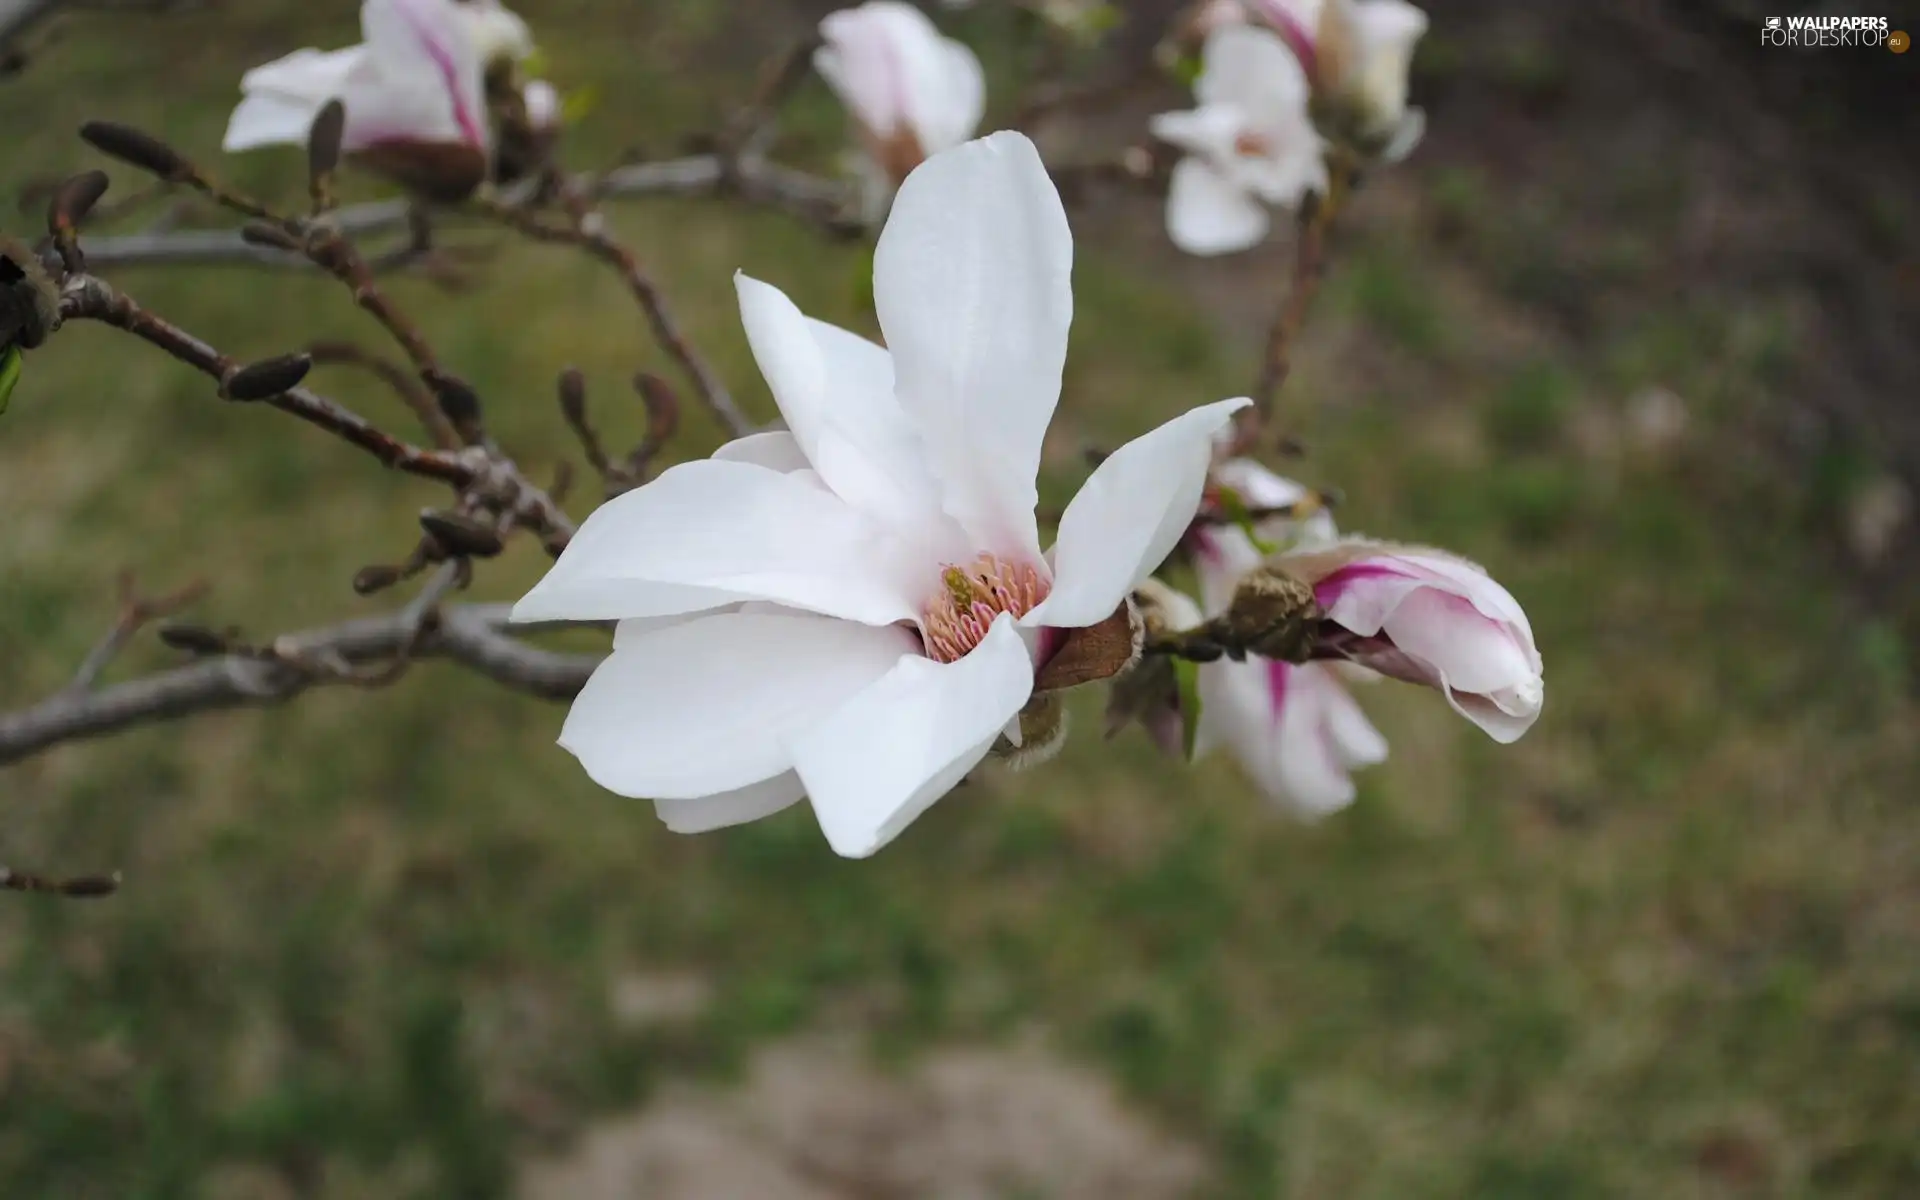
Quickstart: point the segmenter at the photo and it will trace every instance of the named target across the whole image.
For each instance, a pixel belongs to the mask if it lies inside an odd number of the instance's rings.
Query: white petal
[[[858,122],[880,136],[888,135],[907,117],[907,90],[913,78],[904,62],[903,41],[938,37],[923,14],[904,15],[894,10],[895,5],[871,3],[829,14],[818,26],[824,44],[815,52],[813,64]],[[916,15],[927,30],[914,29]]]
[[[805,789],[795,773],[788,771],[757,783],[732,791],[688,799],[661,799],[654,802],[657,814],[671,831],[684,834],[702,833],[725,827],[748,823],[780,812],[805,798]]]
[[[1289,111],[1305,114],[1309,92],[1308,81],[1293,52],[1275,32],[1257,26],[1238,24],[1222,26],[1210,34],[1203,48],[1202,72],[1195,85],[1195,98],[1203,105],[1231,105],[1250,115],[1262,116]]]
[[[1018,629],[1004,616],[997,620],[979,646],[959,661],[942,665],[921,657],[902,659],[887,675],[792,742],[793,762],[807,789],[821,827],[837,854],[864,858],[885,845],[983,759],[1002,730],[1032,695],[1032,663]]]
[[[343,97],[349,116],[343,144],[350,150],[381,140],[403,136],[432,141],[457,141],[483,148],[490,144],[484,97],[484,66],[467,32],[466,20],[453,0],[364,0],[360,14],[369,59],[348,79]]]
[[[899,627],[878,628],[807,615],[729,613],[709,616],[624,640],[597,669],[570,709],[559,740],[598,784],[619,794],[650,799],[694,799],[747,787],[790,770],[787,741],[889,672],[902,655],[917,653],[917,638]]]
[[[742,437],[724,444],[709,456],[714,460],[745,462],[783,473],[811,469],[811,465],[794,435],[789,430],[772,430]]]
[[[1201,157],[1223,161],[1234,157],[1236,140],[1246,129],[1245,116],[1237,109],[1224,106],[1204,106],[1193,110],[1157,114],[1150,119],[1149,130],[1157,139]]]
[[[1424,110],[1418,107],[1407,107],[1390,140],[1380,153],[1379,158],[1384,165],[1391,165],[1403,161],[1415,150],[1423,139],[1426,129],[1426,119]]]
[[[800,472],[784,474],[744,462],[701,460],[674,466],[652,482],[608,501],[584,522],[550,572],[514,609],[513,620],[601,620],[695,612],[738,601],[760,600],[874,625],[917,619],[922,595],[937,579],[937,563],[919,563],[902,555],[896,539]]]
[[[937,51],[937,69],[930,71],[924,86],[918,87],[910,94],[909,118],[924,151],[931,154],[955,147],[973,136],[984,114],[985,104],[985,82],[983,68],[971,49],[957,40],[940,38]]]
[[[1191,523],[1198,505],[1211,461],[1214,433],[1251,401],[1238,397],[1197,408],[1124,445],[1101,463],[1063,513],[1053,554],[1054,584],[1050,597],[1021,620],[1023,625],[1068,628],[1092,625],[1110,616],[1130,591],[1159,566]]]
[[[939,519],[939,493],[914,430],[895,398],[892,362],[886,350],[846,330],[805,317],[779,289],[737,273],[736,284],[749,343],[801,452],[830,488],[850,504],[884,521],[919,531]]]
[[[1072,310],[1072,240],[1060,199],[1031,141],[1019,133],[1001,132],[934,156],[913,171],[900,189],[875,251],[875,306],[893,359],[900,405],[916,424],[951,514],[982,547],[1004,556],[1038,558],[1035,486],[1044,436],[1058,400]]]
[[[340,94],[351,71],[364,55],[363,48],[358,46],[332,52],[304,49],[246,72],[240,84],[245,97],[232,115],[221,148],[230,153],[275,144],[305,144],[314,118],[327,101]]]
[[[1167,208],[1167,225],[1170,238],[1181,251],[1199,256],[1212,256],[1245,250],[1260,243],[1268,233],[1271,219],[1262,203],[1199,157],[1189,157],[1176,164],[1171,176]]]

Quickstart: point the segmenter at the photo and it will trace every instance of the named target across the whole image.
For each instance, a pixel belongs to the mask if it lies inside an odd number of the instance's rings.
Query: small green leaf
[[[1253,517],[1242,497],[1230,488],[1222,486],[1218,488],[1220,505],[1229,519],[1246,534],[1258,552],[1265,556],[1278,552],[1278,545],[1260,537]]]
[[[1181,55],[1169,65],[1168,72],[1178,83],[1189,88],[1195,86],[1202,73],[1203,65],[1199,55],[1189,53]]]
[[[599,100],[599,91],[594,85],[586,85],[565,94],[562,102],[560,119],[563,125],[575,125],[588,115],[597,107]]]
[[[6,411],[12,393],[21,375],[23,360],[23,356],[17,346],[9,346],[0,356],[0,415]]]
[[[520,68],[526,78],[540,79],[545,77],[550,67],[549,60],[543,49],[535,48],[520,61]]]
[[[1198,672],[1200,664],[1189,660],[1176,658],[1173,663],[1177,683],[1179,708],[1182,721],[1183,755],[1187,762],[1193,761],[1201,710],[1201,701],[1198,689]]]

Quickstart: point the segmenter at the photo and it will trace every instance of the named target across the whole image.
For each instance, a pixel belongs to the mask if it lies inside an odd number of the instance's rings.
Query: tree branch
[[[752,156],[742,156],[730,180],[718,154],[623,166],[598,175],[576,177],[574,183],[595,197],[716,194],[730,190],[749,201],[787,210],[815,223],[826,223],[845,201],[847,191],[840,184]],[[87,238],[87,260],[94,267],[148,264],[218,263],[307,269],[312,265],[305,256],[248,243],[234,230],[196,230]],[[329,218],[342,234],[350,237],[402,229],[406,225],[408,205],[403,201],[381,201],[338,208]],[[500,199],[507,204],[522,198],[510,193]]]
[[[139,679],[82,693],[62,692],[26,709],[0,715],[0,765],[16,763],[59,744],[114,733],[141,725],[211,711],[281,704],[315,686],[345,683],[367,686],[371,679],[342,668],[387,666],[400,659],[442,659],[455,662],[509,688],[550,700],[567,700],[578,692],[600,660],[596,655],[553,652],[530,646],[502,632],[511,608],[508,604],[453,605],[424,622],[415,604],[388,614],[285,635],[263,650],[235,651]]]

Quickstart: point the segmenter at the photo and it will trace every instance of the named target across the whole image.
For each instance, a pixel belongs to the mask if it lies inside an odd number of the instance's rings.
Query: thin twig
[[[366,371],[388,385],[417,417],[437,446],[448,450],[460,445],[460,438],[432,395],[416,377],[397,364],[352,343],[323,341],[311,344],[307,349],[315,364],[351,365]]]
[[[220,382],[239,368],[239,364],[191,334],[139,306],[132,298],[93,275],[71,277],[62,289],[61,314],[64,319],[94,319],[131,333]],[[305,420],[366,451],[390,468],[463,487],[473,483],[477,472],[471,462],[453,453],[423,449],[397,440],[335,402],[302,388],[295,388],[264,402]]]
[[[133,574],[130,570],[121,572],[117,585],[118,609],[115,622],[108,632],[88,653],[67,689],[68,693],[84,693],[94,686],[102,672],[139,631],[152,622],[170,616],[193,603],[206,594],[210,585],[202,578],[168,593],[148,598],[139,594]]]
[[[640,306],[658,345],[679,364],[704,404],[732,437],[746,436],[758,428],[737,405],[715,371],[689,343],[667,305],[663,293],[632,252],[608,233],[605,220],[584,194],[573,193],[565,197],[572,223],[563,226],[550,223],[525,209],[478,197],[470,207],[537,241],[577,246],[619,273]]]
[[[1326,273],[1326,245],[1331,228],[1350,195],[1357,176],[1357,166],[1350,157],[1335,151],[1328,156],[1328,190],[1302,210],[1293,266],[1284,299],[1270,329],[1263,356],[1261,371],[1252,393],[1253,403],[1241,425],[1242,433],[1256,438],[1269,421],[1278,396],[1291,371],[1293,346]]]
[[[103,875],[97,874],[68,877],[53,877],[0,866],[0,889],[59,896],[74,899],[90,899],[107,897],[117,892],[122,880],[119,872]]]

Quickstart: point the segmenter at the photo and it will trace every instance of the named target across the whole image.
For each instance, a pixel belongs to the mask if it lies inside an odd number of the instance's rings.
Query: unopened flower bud
[[[173,649],[196,655],[217,655],[226,653],[229,648],[229,639],[219,632],[204,626],[189,624],[172,624],[162,627],[157,633],[163,644]]]
[[[227,399],[242,402],[262,401],[284,394],[299,385],[311,369],[313,359],[307,353],[298,353],[278,356],[241,367],[224,381],[223,391]]]
[[[345,107],[336,97],[323,106],[311,124],[307,148],[310,178],[317,180],[332,173],[338,165],[346,118]]]
[[[111,122],[91,121],[82,126],[79,136],[103,153],[172,182],[183,182],[195,174],[191,163],[164,142],[137,129]]]
[[[462,513],[428,509],[420,512],[419,521],[423,529],[451,554],[458,556],[488,558],[498,555],[504,547],[503,539],[491,523]]]
[[[28,246],[0,235],[0,348],[16,345],[26,349],[38,347],[59,323],[59,288],[38,257]]]
[[[360,569],[353,578],[352,585],[355,592],[363,596],[374,594],[392,587],[404,579],[404,573],[399,567],[383,564],[374,564]]]
[[[1263,566],[1243,577],[1226,612],[1215,620],[1215,627],[1229,655],[1237,661],[1249,653],[1284,662],[1303,663],[1309,660],[1317,624],[1324,615],[1311,585],[1273,566]]]

